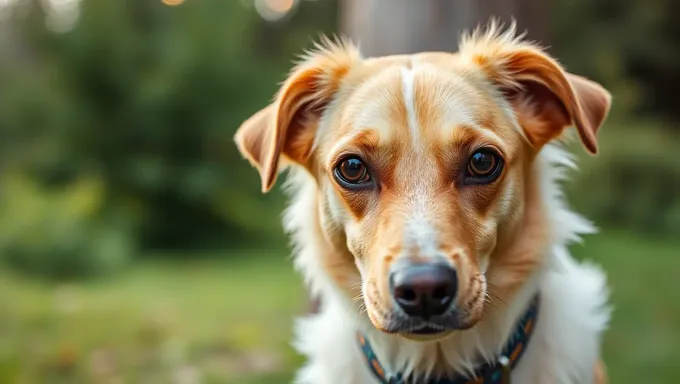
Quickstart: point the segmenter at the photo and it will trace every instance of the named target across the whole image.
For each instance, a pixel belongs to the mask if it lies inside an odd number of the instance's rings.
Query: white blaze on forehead
[[[420,133],[419,131],[415,105],[415,73],[413,68],[401,67],[402,89],[408,127],[413,143],[418,143]]]
[[[410,210],[404,227],[403,242],[403,256],[408,257],[434,258],[439,254],[437,232],[431,221],[433,205],[427,195],[423,187],[416,189],[413,199],[409,205]]]
[[[429,202],[431,198],[427,191],[428,181],[421,180],[412,192],[411,200],[408,206],[408,214],[404,228],[403,239],[403,257],[434,258],[439,254],[437,232],[431,221],[433,205]],[[421,132],[418,121],[415,98],[415,92],[416,70],[412,67],[401,67],[402,92],[406,115],[406,122],[413,146],[421,159],[415,161],[426,161],[423,152],[417,149],[424,149],[421,144]]]

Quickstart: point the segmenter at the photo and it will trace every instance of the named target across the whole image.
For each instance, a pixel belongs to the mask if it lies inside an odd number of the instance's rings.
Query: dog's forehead
[[[376,138],[378,145],[386,145],[394,142],[403,143],[412,143],[414,147],[422,147],[437,142],[448,142],[461,129],[467,132],[478,130],[483,131],[493,117],[497,115],[498,106],[492,96],[485,89],[483,84],[477,84],[475,78],[455,65],[455,60],[444,61],[435,55],[435,60],[414,56],[410,59],[399,60],[370,71],[348,95],[341,111],[341,125],[336,137],[337,141],[356,136],[365,137],[367,133]]]

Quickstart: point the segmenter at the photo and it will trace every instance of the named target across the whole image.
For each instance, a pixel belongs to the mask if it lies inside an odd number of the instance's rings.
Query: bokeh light
[[[170,6],[177,6],[182,4],[186,0],[161,0],[163,4]]]
[[[259,15],[264,19],[268,21],[274,21],[281,20],[292,12],[298,4],[298,0],[255,0],[254,5]]]
[[[80,0],[49,0],[45,2],[46,19],[45,22],[48,29],[58,33],[62,33],[67,32],[75,26],[80,16]]]

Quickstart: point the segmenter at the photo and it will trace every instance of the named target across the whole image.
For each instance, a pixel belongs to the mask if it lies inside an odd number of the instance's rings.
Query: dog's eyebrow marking
[[[331,148],[325,160],[326,164],[330,165],[339,150],[347,145],[354,140],[357,135],[358,134],[354,134],[354,135],[349,136],[342,139],[336,142]]]
[[[379,147],[380,137],[381,139],[380,131],[372,128],[365,128],[361,130],[358,130],[347,136],[339,140],[331,147],[325,160],[326,164],[330,164],[341,148],[349,146],[351,144],[369,151],[374,150]]]
[[[410,61],[407,65],[401,68],[402,88],[408,128],[413,142],[418,144],[419,138],[419,132],[415,104],[415,73]]]
[[[477,124],[473,123],[467,123],[465,124],[452,124],[441,130],[441,136],[444,141],[452,140],[455,143],[461,145],[466,143],[469,136],[476,135],[480,135],[495,143],[502,143],[503,141],[499,135],[493,131]]]

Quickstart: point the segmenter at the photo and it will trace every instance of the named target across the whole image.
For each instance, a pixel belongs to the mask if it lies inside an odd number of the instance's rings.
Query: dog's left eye
[[[370,187],[372,182],[368,169],[362,160],[357,157],[351,156],[353,157],[348,157],[339,162],[334,171],[334,175],[339,184],[346,188],[352,189],[356,189]]]
[[[465,184],[486,184],[496,180],[501,173],[503,166],[502,158],[494,151],[490,149],[484,148],[473,153],[468,162],[465,178]]]

